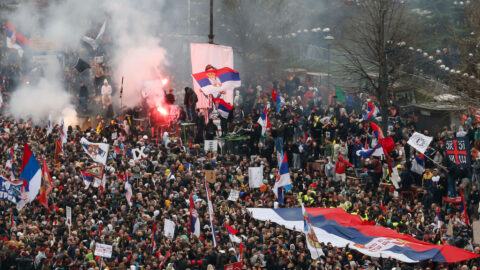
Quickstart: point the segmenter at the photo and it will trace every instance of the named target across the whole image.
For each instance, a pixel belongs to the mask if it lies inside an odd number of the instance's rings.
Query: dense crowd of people
[[[59,125],[49,134],[46,127],[37,125],[26,119],[13,119],[5,109],[0,116],[1,163],[4,177],[13,173],[5,165],[10,158],[10,149],[14,149],[14,178],[18,180],[24,143],[28,143],[38,160],[45,156],[53,181],[53,189],[48,199],[48,209],[36,200],[19,211],[12,203],[0,199],[0,269],[101,269],[223,269],[225,265],[240,261],[243,269],[427,269],[477,269],[480,263],[477,259],[450,265],[427,261],[416,264],[407,264],[388,258],[369,257],[347,247],[336,248],[326,239],[320,239],[324,255],[317,260],[311,258],[303,233],[288,230],[278,225],[253,219],[246,207],[279,207],[272,189],[279,168],[277,153],[282,152],[287,155],[293,189],[285,194],[285,207],[339,207],[379,226],[384,226],[426,242],[452,245],[480,254],[480,246],[473,242],[472,221],[478,219],[480,163],[476,149],[472,148],[472,169],[460,170],[448,159],[442,145],[444,140],[458,136],[467,137],[472,146],[479,146],[480,127],[469,119],[457,132],[448,127],[438,133],[425,153],[424,171],[412,170],[412,162],[418,154],[406,142],[416,129],[415,118],[399,112],[388,116],[389,128],[384,133],[395,141],[395,149],[391,155],[400,177],[400,188],[393,188],[386,163],[381,157],[362,157],[356,154],[361,148],[374,148],[378,141],[368,121],[363,121],[367,96],[352,92],[345,102],[339,102],[327,87],[316,88],[294,76],[269,81],[261,80],[237,91],[230,117],[221,120],[222,132],[211,119],[206,124],[204,112],[195,109],[196,93],[189,88],[185,88],[185,99],[176,101],[186,112],[179,117],[181,121],[194,123],[194,131],[185,142],[175,128],[166,137],[152,136],[150,129],[125,115],[118,115],[113,121],[98,125],[99,117],[83,125],[68,126],[67,141],[59,158],[58,147]],[[105,142],[111,145],[105,170],[106,182],[104,186],[85,185],[80,171],[95,164],[78,142],[84,137],[91,142]],[[87,98],[95,95],[101,98],[103,107],[110,102],[112,90],[108,85],[102,66],[97,64],[87,84],[94,85],[95,93],[88,93],[82,80],[71,79],[74,88],[80,89],[80,110],[86,110]],[[5,98],[20,82],[20,67],[14,64],[5,65],[2,61],[0,88]],[[232,133],[242,136],[231,149],[224,148],[212,153],[204,151],[203,140],[226,136]],[[204,170],[216,170],[215,182],[209,184],[215,219],[216,247],[214,245],[204,181]],[[264,167],[264,187],[249,188],[248,167]],[[467,202],[469,226],[455,204],[444,200],[459,195],[460,182]],[[201,226],[199,238],[190,231],[190,197],[194,199]],[[94,255],[95,243],[113,245],[112,258],[100,258]],[[267,106],[271,126],[264,135],[257,119]],[[225,223],[237,229],[243,248],[231,242]],[[176,224],[174,238],[165,237],[163,227],[165,219],[171,220]],[[130,176],[133,192],[132,203],[127,202],[125,186],[126,175]],[[272,98],[272,88],[283,97],[284,103],[277,111]],[[238,201],[227,200],[232,189],[241,191]],[[144,157],[135,159],[128,150],[139,148]],[[66,207],[72,207],[72,223],[66,224]],[[442,226],[438,227],[435,218],[439,207]]]

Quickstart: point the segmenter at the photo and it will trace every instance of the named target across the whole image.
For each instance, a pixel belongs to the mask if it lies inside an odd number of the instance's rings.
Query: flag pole
[[[122,112],[123,110],[123,89],[124,77],[122,76],[121,84],[120,93],[121,110]]]

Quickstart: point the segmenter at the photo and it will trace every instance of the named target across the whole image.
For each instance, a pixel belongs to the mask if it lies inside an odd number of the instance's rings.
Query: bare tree
[[[371,0],[361,4],[358,8],[358,13],[347,25],[345,33],[339,44],[345,55],[348,64],[344,65],[345,70],[353,75],[358,75],[366,80],[370,86],[379,103],[380,112],[382,116],[382,129],[387,130],[389,98],[389,91],[391,87],[399,77],[398,75],[402,65],[408,62],[408,57],[411,55],[405,45],[413,43],[413,35],[411,19],[407,15],[405,4],[398,0]]]

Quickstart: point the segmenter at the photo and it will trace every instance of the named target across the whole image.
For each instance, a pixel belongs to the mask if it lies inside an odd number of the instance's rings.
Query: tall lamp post
[[[328,67],[327,84],[328,90],[330,90],[330,46],[332,42],[333,44],[334,37],[330,35],[328,35],[324,37],[325,42],[326,40],[327,46],[327,51]]]
[[[209,27],[210,29],[208,37],[209,39],[209,43],[212,44],[214,43],[213,25],[213,0],[210,0],[210,25]]]

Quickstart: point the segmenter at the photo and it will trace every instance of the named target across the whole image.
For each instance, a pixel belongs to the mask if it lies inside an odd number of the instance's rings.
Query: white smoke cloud
[[[47,119],[49,114],[55,117],[63,114],[64,111],[69,113],[63,116],[70,118],[69,124],[74,124],[76,120],[76,113],[71,102],[71,96],[63,89],[62,85],[57,82],[48,80],[43,78],[35,85],[24,85],[16,89],[16,91],[12,94],[9,105],[9,109],[13,116],[17,118],[32,119],[34,123],[39,123]]]
[[[82,36],[87,35],[94,37],[103,21],[107,20],[106,35],[112,40],[108,47],[113,69],[113,84],[119,86],[122,76],[125,77],[123,104],[131,107],[137,105],[140,100],[140,91],[145,81],[161,79],[163,71],[167,66],[166,51],[161,47],[158,35],[159,29],[168,28],[163,25],[166,21],[173,25],[171,16],[167,21],[164,9],[165,0],[150,0],[138,1],[108,0],[104,1],[88,0],[68,0],[57,2],[51,1],[48,6],[40,10],[30,5],[21,5],[16,11],[9,13],[8,17],[19,31],[32,38],[37,38],[52,41],[66,48],[78,49],[81,57],[89,63],[93,58],[92,48],[84,47],[81,40]],[[67,111],[71,113],[74,109],[74,97],[64,89],[61,67],[49,64],[45,69],[45,77],[36,85],[20,86],[13,95],[9,105],[13,117],[22,118],[32,117],[35,122],[45,120],[49,114],[53,115]],[[119,103],[117,95],[113,102]],[[75,86],[75,92],[79,86]]]

